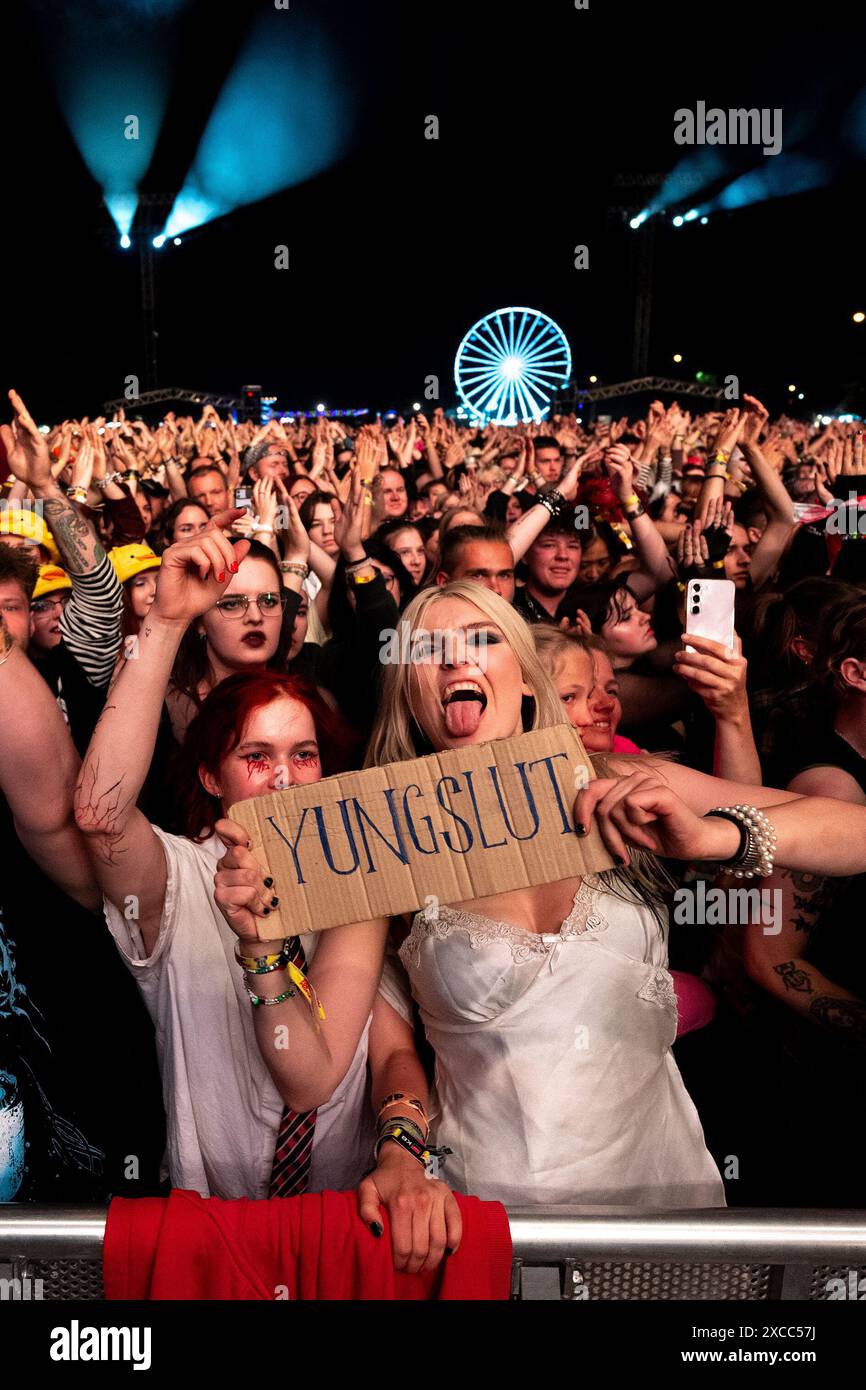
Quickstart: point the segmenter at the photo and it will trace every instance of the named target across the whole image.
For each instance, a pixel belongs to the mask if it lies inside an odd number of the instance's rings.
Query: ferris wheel
[[[572,364],[569,345],[560,327],[544,313],[527,307],[507,307],[492,312],[475,323],[462,340],[455,358],[455,383],[461,399],[472,415],[501,425],[514,425],[519,422],[540,420],[548,413],[554,392],[569,382]]]

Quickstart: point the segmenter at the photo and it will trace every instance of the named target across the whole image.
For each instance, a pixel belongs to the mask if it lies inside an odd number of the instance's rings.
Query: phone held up
[[[732,651],[735,647],[734,622],[735,584],[727,579],[693,579],[688,582],[686,600],[686,635],[692,633],[722,644]],[[686,643],[686,651],[695,650]]]

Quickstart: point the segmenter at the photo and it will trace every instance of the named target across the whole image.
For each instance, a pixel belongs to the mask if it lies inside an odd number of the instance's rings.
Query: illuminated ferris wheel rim
[[[473,416],[504,424],[543,419],[549,411],[553,392],[570,380],[572,363],[569,344],[558,324],[543,312],[526,306],[508,306],[490,312],[477,320],[463,337],[455,357],[454,378],[460,398]]]

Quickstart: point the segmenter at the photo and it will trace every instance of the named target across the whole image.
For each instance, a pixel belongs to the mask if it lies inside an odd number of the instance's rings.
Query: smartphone
[[[693,579],[688,582],[686,600],[686,634],[692,633],[720,643],[733,651],[735,647],[734,624],[735,584],[727,579]],[[686,644],[686,651],[695,650]]]
[[[238,508],[244,508],[248,511],[252,509],[252,488],[248,485],[241,485],[236,488],[235,493],[234,505]]]

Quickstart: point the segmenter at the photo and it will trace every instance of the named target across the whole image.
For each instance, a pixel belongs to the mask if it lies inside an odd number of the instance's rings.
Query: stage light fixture
[[[326,409],[325,403],[318,403],[315,410],[319,413],[324,413]]]
[[[163,232],[153,237],[152,244],[156,249],[161,249],[165,243],[166,239],[166,235]]]
[[[858,324],[863,323],[866,318],[866,314],[862,311],[856,311],[852,316],[853,322]]]
[[[795,384],[789,384],[787,389],[791,393],[795,393],[797,388]]]
[[[177,236],[173,238],[173,245],[178,246],[182,244],[182,237]]]
[[[120,238],[120,247],[125,250],[131,248],[131,239],[128,233],[123,233]]]
[[[804,394],[803,392],[799,392],[797,396],[798,401],[799,400],[803,400],[804,398]]]
[[[672,223],[674,227],[681,227],[684,223],[684,217],[681,215],[677,215],[672,219]]]
[[[691,209],[684,215],[683,220],[685,222],[690,222],[696,220],[699,215],[698,209]]]
[[[681,353],[677,353],[673,355],[673,362],[678,364],[682,362],[683,358]]]
[[[596,375],[590,375],[588,379],[591,384],[596,384],[598,379]]]
[[[421,402],[414,402],[412,407],[414,411],[421,411]]]
[[[701,225],[707,225],[709,220],[708,216],[701,216],[700,221]]]

